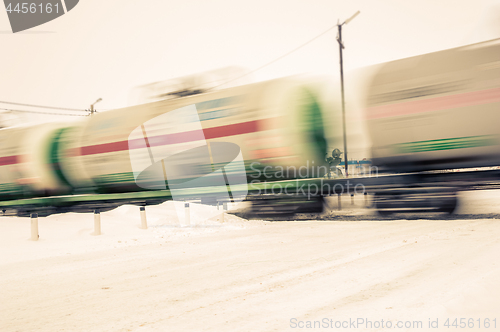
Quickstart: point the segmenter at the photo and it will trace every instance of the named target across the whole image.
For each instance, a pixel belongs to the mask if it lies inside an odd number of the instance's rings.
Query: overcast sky
[[[342,22],[358,10],[362,13],[343,29],[345,48],[345,68],[349,69],[500,37],[500,0],[256,0],[248,1],[226,0],[82,0],[75,8],[62,17],[24,32],[12,34],[6,12],[0,10],[0,100],[75,108],[86,108],[98,98],[104,98],[97,108],[108,109],[126,106],[131,89],[138,85],[233,65],[254,69],[282,55],[313,38],[335,24],[339,18]],[[305,47],[283,59],[255,73],[252,79],[261,80],[299,73],[309,72],[331,76],[338,75],[338,46],[335,40],[337,31],[333,30]]]

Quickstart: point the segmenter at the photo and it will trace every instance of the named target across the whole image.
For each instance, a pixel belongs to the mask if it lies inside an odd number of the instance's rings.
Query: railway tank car
[[[64,124],[43,124],[38,126],[28,127],[29,126],[9,128],[0,130],[0,139],[1,143],[0,148],[0,200],[29,197],[64,194],[70,192],[70,187],[57,175],[58,170],[54,162],[58,153],[57,148],[57,137]]]
[[[86,121],[65,129],[60,138],[60,146],[58,160],[64,180],[79,190],[93,190],[101,193],[139,190],[133,168],[134,156],[132,152],[139,148],[135,146],[130,134],[135,130],[147,130],[148,149],[160,149],[166,146],[173,150],[181,143],[187,143],[196,137],[195,129],[198,128],[205,141],[210,143],[225,142],[236,144],[241,150],[248,178],[263,178],[261,169],[268,167],[268,171],[264,179],[268,181],[279,180],[270,169],[279,166],[297,168],[306,165],[322,165],[327,146],[324,131],[324,114],[313,85],[304,84],[301,80],[286,78],[168,100],[100,113],[93,116]],[[193,106],[196,111],[187,115],[185,121],[179,121],[180,113],[170,118],[163,115]],[[143,126],[149,122],[149,128]]]
[[[274,169],[283,168],[317,167],[315,171],[301,172],[307,177],[320,176],[319,171],[328,172],[326,167],[321,168],[327,148],[325,124],[330,118],[323,108],[319,95],[317,82],[294,78],[284,78],[250,85],[202,93],[94,114],[83,121],[73,123],[40,125],[31,127],[0,130],[2,142],[0,153],[0,201],[60,195],[130,193],[169,188],[168,177],[163,178],[163,187],[145,186],[138,181],[142,173],[134,165],[138,161],[164,162],[164,156],[156,160],[150,159],[157,151],[169,151],[170,155],[184,151],[189,147],[201,147],[196,141],[201,140],[208,149],[237,150],[245,175],[242,185],[246,187],[250,181],[255,180],[270,182],[300,177],[296,172],[276,175]],[[211,155],[207,165],[200,165],[214,172],[217,167],[215,157]],[[181,160],[186,170],[191,167],[189,158],[197,158],[188,154]],[[234,171],[226,169],[225,177],[234,176]],[[189,109],[191,113],[178,113]],[[200,175],[195,172],[187,175]]]
[[[372,141],[372,158],[374,165],[390,171],[411,172],[500,165],[500,39],[394,61],[382,65],[374,77],[368,94],[366,115],[369,133]]]
[[[368,91],[366,112],[367,124],[372,143],[372,162],[382,172],[406,174],[388,177],[375,193],[374,203],[380,213],[437,211],[452,213],[458,204],[457,192],[469,187],[479,180],[497,182],[498,176],[493,169],[486,172],[452,172],[456,169],[461,169],[500,166],[500,76],[500,39],[480,43],[394,61],[381,65],[374,76]]]

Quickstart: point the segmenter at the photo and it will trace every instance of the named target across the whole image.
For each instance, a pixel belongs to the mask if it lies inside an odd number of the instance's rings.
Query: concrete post
[[[31,239],[32,241],[36,241],[39,239],[38,226],[38,214],[36,213],[31,213],[30,218],[31,216]]]
[[[185,203],[185,224],[189,226],[190,224],[190,210],[189,203]]]
[[[227,202],[224,202],[223,205],[222,213],[221,222],[223,223],[225,220],[225,212],[226,212],[228,208],[227,206]]]
[[[94,235],[101,235],[101,228],[100,213],[99,209],[95,209],[94,212]]]
[[[222,211],[220,217],[220,222],[223,223],[224,223],[224,217],[225,211],[227,207],[227,203],[225,202],[223,202],[222,207]]]
[[[141,224],[141,229],[146,229],[148,228],[147,223],[146,215],[145,206],[141,206],[140,208]]]

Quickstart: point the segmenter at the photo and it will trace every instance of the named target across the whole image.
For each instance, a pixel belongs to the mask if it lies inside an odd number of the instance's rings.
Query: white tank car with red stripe
[[[170,155],[185,150],[187,145],[196,146],[196,142],[202,140],[209,143],[226,142],[239,146],[249,178],[275,180],[297,177],[296,172],[277,174],[272,172],[278,165],[290,169],[308,166],[309,172],[302,172],[310,177],[321,176],[318,171],[326,173],[324,162],[327,145],[323,126],[328,117],[322,109],[315,83],[296,78],[286,78],[146,104],[95,114],[88,120],[65,130],[61,136],[58,160],[63,176],[74,188],[95,189],[99,192],[111,192],[138,189],[136,182],[141,165],[158,162]],[[266,174],[261,171],[268,166]],[[314,165],[315,173],[311,172]]]
[[[60,178],[57,174],[57,167],[54,167],[57,153],[57,148],[56,143],[59,131],[66,125],[51,123],[34,126],[28,126],[8,128],[0,130],[0,171],[0,196],[10,198],[8,199],[21,198],[68,193],[70,188]]]
[[[491,41],[423,55],[395,61],[383,64],[374,77],[368,94],[366,114],[370,136],[372,141],[372,155],[374,164],[398,171],[417,171],[500,165],[500,38]]]

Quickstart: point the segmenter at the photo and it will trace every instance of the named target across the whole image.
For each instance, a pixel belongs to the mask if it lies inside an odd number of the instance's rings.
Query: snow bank
[[[141,223],[139,206],[125,205],[111,211],[101,213],[101,235],[94,236],[94,215],[89,213],[70,213],[47,216],[38,220],[39,241],[30,241],[30,231],[31,223],[30,218],[10,217],[0,217],[0,262],[4,264],[28,260],[35,260],[50,257],[82,253],[120,247],[154,243],[174,238],[199,236],[231,229],[245,228],[249,224],[243,219],[226,213],[222,219],[222,205],[218,211],[217,207],[191,203],[189,208],[190,214],[189,223],[185,218],[185,211],[184,202],[176,202],[170,201],[159,205],[146,207],[146,213],[148,226],[146,230],[140,228]]]

